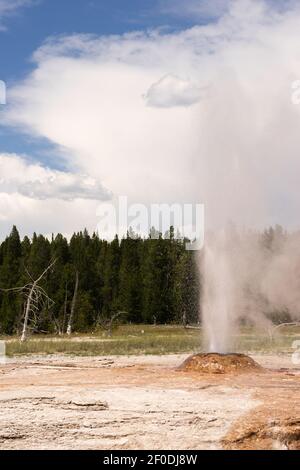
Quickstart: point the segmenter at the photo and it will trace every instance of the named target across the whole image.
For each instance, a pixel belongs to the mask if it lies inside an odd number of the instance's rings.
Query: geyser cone
[[[230,354],[208,353],[203,353],[189,356],[180,367],[181,370],[192,371],[203,373],[212,374],[241,373],[255,371],[263,371],[262,367],[249,356],[242,354],[236,354],[234,353]]]

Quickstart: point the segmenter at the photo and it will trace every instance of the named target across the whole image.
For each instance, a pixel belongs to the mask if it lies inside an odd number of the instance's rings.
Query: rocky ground
[[[300,448],[300,366],[293,365],[290,356],[254,356],[255,360],[267,369],[264,373],[253,371],[246,374],[211,375],[181,370],[177,368],[187,356],[180,355],[161,356],[74,358],[60,356],[19,358],[0,365],[0,449],[214,449],[227,448],[250,449],[262,448],[277,449]]]

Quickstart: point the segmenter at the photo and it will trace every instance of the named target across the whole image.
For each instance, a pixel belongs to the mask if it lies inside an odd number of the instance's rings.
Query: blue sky
[[[11,14],[4,16],[2,22],[5,28],[0,33],[0,79],[6,82],[8,89],[27,75],[35,67],[31,59],[32,55],[48,37],[82,33],[100,35],[124,34],[129,31],[163,28],[167,31],[178,31],[187,29],[200,24],[205,24],[215,20],[226,8],[229,0],[152,0],[0,0],[4,3],[17,2],[28,4],[18,8]],[[64,168],[64,162],[53,160],[52,146],[46,139],[26,136],[12,127],[8,128],[1,126],[0,118],[0,152],[12,152],[29,155],[54,168]],[[275,5],[281,5],[280,1],[276,0]]]
[[[300,79],[299,37],[300,0],[284,2],[265,0],[0,0],[0,79],[7,83],[8,103],[0,108],[0,237],[8,233],[14,223],[23,234],[35,231],[50,234],[58,231],[68,234],[86,227],[91,231],[96,230],[98,205],[125,195],[130,202],[148,205],[155,203],[204,203],[212,225],[231,219],[246,226],[264,226],[276,223],[295,226],[299,205],[298,175],[300,170],[298,121],[300,108],[291,105],[290,93],[292,81]],[[282,174],[289,185],[282,184]]]
[[[176,15],[173,8],[169,8],[170,2],[162,0],[34,0],[32,5],[18,9],[12,14],[2,19],[6,29],[0,32],[0,79],[5,81],[8,88],[26,76],[33,68],[31,57],[34,51],[49,37],[55,35],[81,33],[100,35],[122,34],[128,31],[162,27],[172,30],[178,30],[190,27],[200,21],[189,15]],[[11,128],[2,127],[0,121],[0,152],[14,152],[20,154],[26,154],[54,168],[63,168],[63,162],[57,162],[52,157],[52,146],[46,139],[30,138]],[[202,22],[208,21],[204,16]]]
[[[1,34],[0,48],[1,64],[1,76],[3,80],[10,81],[18,78],[30,70],[30,57],[32,53],[48,36],[61,34],[82,33],[93,33],[98,35],[121,34],[130,30],[136,30],[166,26],[175,29],[186,28],[198,22],[189,17],[178,16],[168,12],[167,8],[163,8],[164,2],[160,0],[40,0],[30,8],[24,8],[16,14],[5,20],[7,30]]]

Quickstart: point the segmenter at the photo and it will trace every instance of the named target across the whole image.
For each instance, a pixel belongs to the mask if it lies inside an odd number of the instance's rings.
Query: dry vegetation
[[[23,354],[68,354],[86,356],[113,355],[162,354],[198,352],[204,350],[204,343],[202,330],[177,326],[124,325],[115,328],[112,338],[107,337],[101,330],[92,334],[64,336],[37,335],[32,337],[22,344],[17,337],[2,338],[7,340],[7,352],[8,356]],[[234,339],[235,345],[232,352],[252,353],[256,352],[267,353],[274,352],[279,353],[292,352],[293,341],[300,337],[300,327],[287,327],[276,334],[272,340],[267,333],[244,327]]]

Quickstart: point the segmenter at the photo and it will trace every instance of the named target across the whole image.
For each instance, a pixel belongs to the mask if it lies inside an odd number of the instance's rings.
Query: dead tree
[[[68,282],[66,282],[65,287],[65,294],[64,303],[60,311],[60,314],[58,318],[53,314],[51,314],[51,321],[53,322],[55,329],[56,335],[57,333],[60,337],[61,336],[65,333],[66,329],[65,330],[67,318],[68,297]]]
[[[72,330],[74,315],[77,297],[79,282],[79,273],[80,272],[76,271],[75,284],[73,297],[71,306],[71,310],[68,323],[67,330],[67,335],[71,335],[72,334]]]
[[[270,340],[273,341],[275,336],[276,332],[282,328],[287,327],[300,327],[300,322],[284,322],[286,323],[281,323],[277,325],[274,326],[273,324],[272,328],[269,331]]]
[[[107,336],[111,337],[114,323],[122,314],[126,314],[127,312],[118,311],[118,312],[111,314],[111,316],[109,317],[103,317],[100,315],[98,315],[98,319],[97,323],[102,327],[107,334]]]
[[[45,302],[48,306],[48,309],[54,303],[49,297],[45,291],[39,284],[49,270],[53,267],[57,260],[54,260],[43,272],[35,281],[26,268],[26,274],[30,277],[31,282],[22,287],[20,287],[9,289],[0,289],[4,292],[24,293],[26,298],[24,313],[24,318],[21,337],[21,342],[26,341],[27,337],[28,330],[28,326],[30,319],[34,322],[38,321],[37,320],[37,316],[41,302],[44,306]]]
[[[182,315],[182,324],[185,329],[187,328],[188,324],[186,312],[185,310]]]
[[[68,294],[68,282],[66,282],[65,291],[64,311],[63,318],[62,328],[62,332],[63,334],[65,330],[65,326],[67,317],[67,312]]]
[[[22,342],[26,341],[27,335],[27,331],[28,323],[31,312],[35,315],[38,310],[38,307],[41,299],[45,301],[50,304],[54,302],[49,298],[47,294],[39,285],[39,283],[50,269],[53,267],[57,260],[54,260],[44,271],[40,276],[27,287],[28,291],[27,299],[26,303],[24,320],[22,332],[21,341]]]

